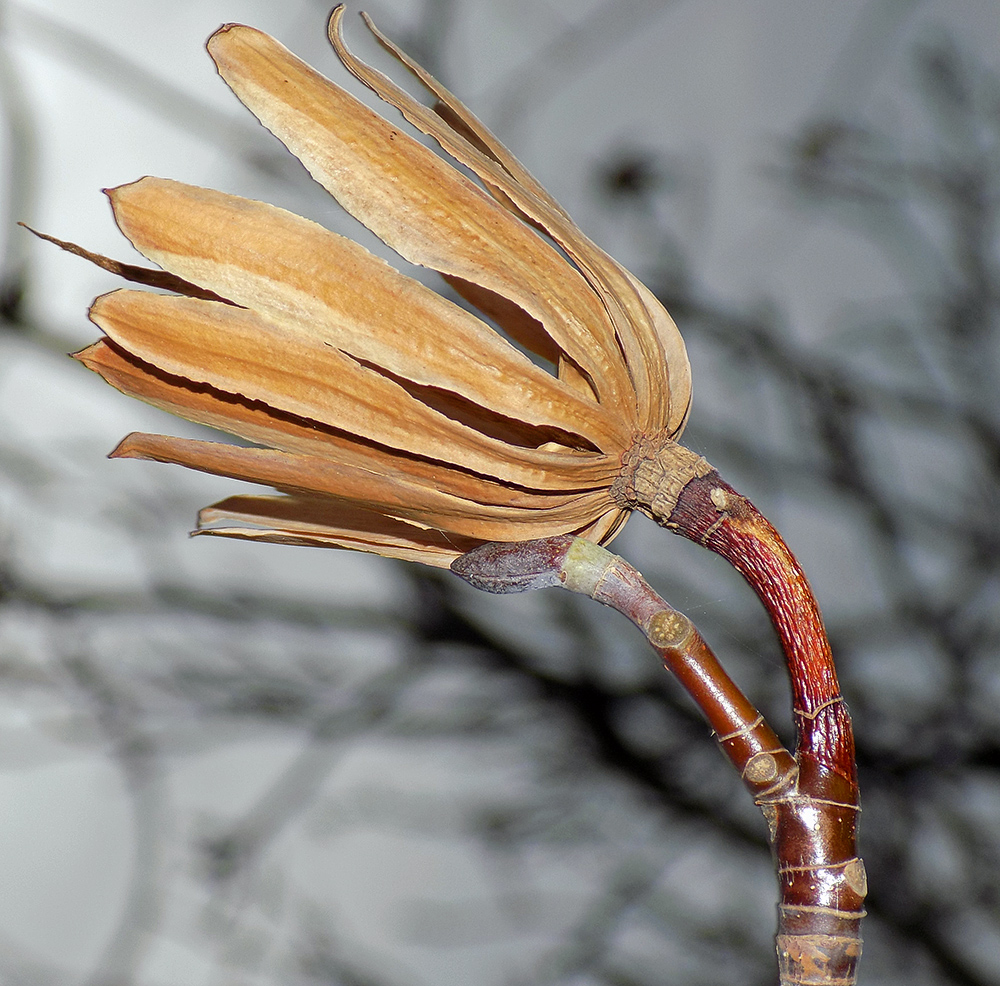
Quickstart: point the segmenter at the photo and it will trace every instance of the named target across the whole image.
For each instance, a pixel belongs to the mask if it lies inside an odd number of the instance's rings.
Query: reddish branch
[[[776,943],[781,986],[849,986],[856,982],[866,877],[856,846],[859,803],[851,722],[842,698],[829,644],[815,598],[801,568],[777,532],[747,499],[730,487],[706,461],[674,443],[640,443],[626,460],[616,494],[622,503],[644,511],[662,525],[716,551],[737,568],[761,598],[778,633],[791,676],[796,735],[794,756],[783,748],[777,736],[726,673],[692,623],[662,600],[629,564],[592,543],[568,536],[521,543],[486,545],[456,560],[452,569],[478,587],[497,593],[559,585],[588,595],[626,614],[643,632],[697,704],[765,816],[778,874],[780,898]]]
[[[794,793],[763,807],[770,827],[781,892],[777,946],[782,984],[854,983],[861,950],[860,925],[866,888],[865,870],[856,849],[859,800],[851,719],[843,701],[828,640],[816,600],[803,571],[779,534],[749,501],[727,484],[705,460],[672,441],[640,438],[625,459],[615,493],[621,502],[646,513],[661,525],[722,555],[741,573],[763,602],[777,631],[790,673],[796,729],[795,761],[800,769]]]

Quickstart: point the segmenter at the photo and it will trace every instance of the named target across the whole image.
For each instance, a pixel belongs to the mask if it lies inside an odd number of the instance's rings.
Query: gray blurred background
[[[357,93],[325,44],[326,3],[313,0],[24,0],[0,3],[0,245],[0,983],[111,986],[651,986],[773,983],[774,882],[762,821],[689,703],[623,618],[555,590],[518,597],[483,597],[448,575],[350,553],[185,538],[199,507],[234,492],[237,484],[176,469],[103,457],[131,429],[197,435],[198,430],[121,396],[65,357],[96,337],[84,310],[116,280],[13,227],[17,220],[134,263],[99,189],[152,173],[273,201],[376,247],[229,94],[202,47],[224,20],[257,25]],[[998,550],[1000,546],[1000,13],[994,0],[840,0],[835,4],[732,0],[371,0],[375,22],[470,104],[597,240],[653,287],[678,320],[693,359],[696,404],[685,440],[762,508],[798,552],[823,606],[857,732],[863,803],[862,844],[872,884],[862,983],[1000,985],[1000,699]],[[634,517],[614,546],[695,621],[740,684],[790,742],[787,686],[775,641],[756,600],[722,561]],[[363,58],[388,66],[349,6],[348,40]]]

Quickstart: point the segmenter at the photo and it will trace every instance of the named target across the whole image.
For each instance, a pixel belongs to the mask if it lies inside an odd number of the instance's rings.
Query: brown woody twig
[[[571,536],[558,536],[535,541],[486,544],[454,561],[451,569],[478,588],[499,594],[557,585],[589,596],[625,614],[644,634],[705,715],[720,746],[765,815],[777,869],[781,896],[776,942],[782,986],[854,983],[861,950],[860,925],[865,887],[864,867],[856,852],[857,787],[839,772],[825,768],[830,710],[842,709],[842,701],[821,698],[829,681],[810,688],[802,683],[794,690],[800,738],[793,758],[764,719],[729,677],[691,621],[660,598],[637,571],[623,559],[590,542]],[[781,601],[780,617],[801,620],[806,631],[810,630],[809,609],[792,587]],[[773,581],[772,560],[764,552],[752,562]],[[736,508],[749,517],[751,546],[755,530],[752,509]],[[819,754],[804,745],[821,738]],[[801,663],[792,668],[793,678],[804,669]],[[809,649],[799,649],[794,656],[811,655]]]

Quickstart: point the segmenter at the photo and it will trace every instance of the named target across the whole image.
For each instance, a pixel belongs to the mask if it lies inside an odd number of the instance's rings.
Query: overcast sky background
[[[0,5],[7,91],[6,104],[30,119],[31,175],[0,234],[10,264],[26,250],[32,259],[27,307],[30,319],[53,335],[51,352],[9,335],[0,340],[0,420],[7,448],[47,452],[55,479],[47,497],[32,502],[5,490],[0,501],[0,549],[27,578],[56,591],[127,590],[157,574],[194,586],[228,586],[371,607],[391,604],[409,590],[395,567],[377,558],[185,537],[199,507],[229,494],[235,484],[177,469],[103,459],[129,430],[194,431],[118,394],[57,351],[82,347],[96,336],[84,313],[93,296],[115,287],[115,279],[12,228],[16,219],[128,262],[138,262],[115,227],[101,190],[151,173],[273,201],[376,245],[290,163],[218,78],[203,45],[218,24],[234,20],[263,28],[350,91],[359,92],[325,44],[325,7],[317,2],[248,0],[24,0]],[[885,256],[831,222],[792,211],[766,170],[780,141],[807,118],[856,114],[889,131],[918,119],[909,91],[912,46],[945,30],[986,64],[1000,68],[1000,18],[995,0],[850,0],[810,5],[792,0],[622,0],[618,2],[473,0],[456,4],[434,70],[524,161],[589,234],[639,275],[648,261],[640,237],[611,224],[590,188],[594,164],[629,146],[661,152],[684,178],[685,194],[665,205],[710,294],[721,302],[781,298],[790,325],[808,344],[823,347],[826,329],[852,307],[894,297],[901,287]],[[135,841],[134,803],[116,761],[101,744],[79,741],[90,727],[67,707],[26,709],[16,695],[0,703],[0,947],[79,982],[101,961],[125,903]],[[402,835],[357,832],[317,852],[288,839],[293,871],[315,897],[344,914],[358,935],[382,949],[388,901],[406,884],[451,888],[476,883],[476,857],[460,848],[424,850]],[[234,735],[203,756],[179,757],[170,769],[171,811],[179,818],[237,815],[299,749],[295,736]],[[398,943],[398,956],[435,985],[506,982],[509,943],[485,943],[436,953]],[[219,983],[215,957],[183,942],[184,914],[195,901],[173,900],[168,933],[143,958],[142,984]],[[791,516],[792,538],[825,608],[859,589],[851,557],[797,527]],[[365,7],[390,38],[405,39],[423,11],[419,3],[374,0]],[[370,772],[390,769],[376,746],[352,751],[332,784],[348,785]],[[726,392],[694,350],[695,418]],[[362,57],[386,66],[350,3],[345,24],[349,43]],[[2,630],[21,647],[44,651],[46,630],[11,623]],[[451,769],[444,760],[419,765],[416,783],[434,787],[436,772]],[[615,550],[644,551],[633,522]],[[248,146],[265,169],[233,164]],[[780,501],[761,505],[783,528]],[[139,547],[129,534],[137,524],[147,532]],[[3,167],[12,167],[8,129]],[[356,661],[380,660],[362,647]]]

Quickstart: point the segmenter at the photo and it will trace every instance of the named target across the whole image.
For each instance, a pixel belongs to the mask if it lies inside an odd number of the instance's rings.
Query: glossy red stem
[[[801,765],[822,788],[834,787],[830,794],[857,804],[857,788],[853,734],[850,718],[842,698],[829,643],[816,600],[800,566],[776,530],[749,501],[713,472],[687,482],[664,526],[711,549],[729,561],[749,583],[766,607],[780,640],[791,678],[794,711],[798,733],[796,752]]]

